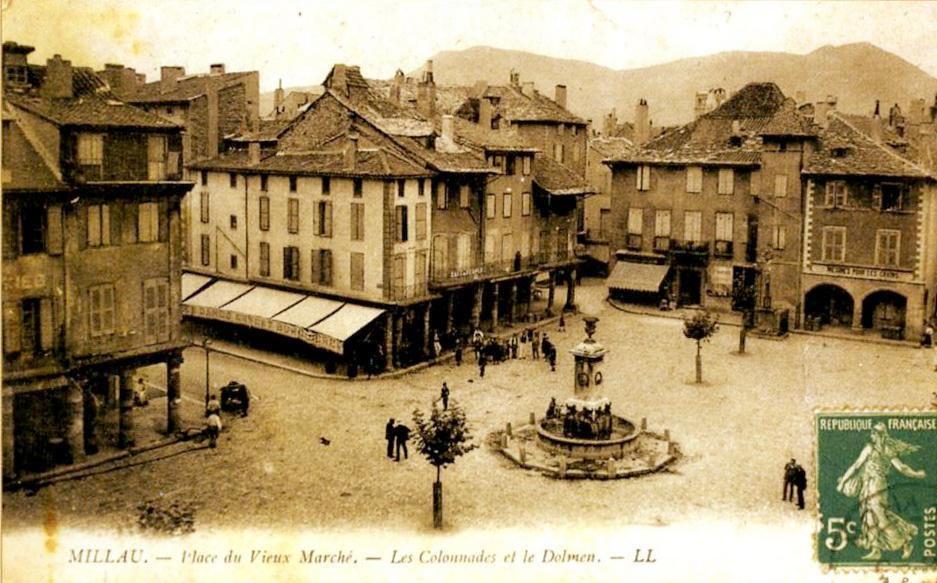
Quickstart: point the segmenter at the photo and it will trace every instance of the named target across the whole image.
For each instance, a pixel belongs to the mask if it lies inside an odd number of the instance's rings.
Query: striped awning
[[[670,268],[670,265],[662,265],[619,261],[615,266],[606,283],[609,290],[618,290],[656,293],[660,292],[660,287]]]

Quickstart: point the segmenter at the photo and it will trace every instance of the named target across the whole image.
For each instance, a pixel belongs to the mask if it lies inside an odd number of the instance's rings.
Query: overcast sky
[[[359,64],[368,77],[390,77],[396,69],[413,70],[438,51],[485,45],[590,61],[616,69],[631,68],[730,50],[808,52],[825,45],[867,41],[893,52],[937,77],[937,2],[697,2],[649,3],[600,0],[471,0],[467,1],[415,0],[302,1],[295,0],[0,0],[3,7],[3,38],[37,47],[31,62],[41,63],[57,52],[79,65],[101,66],[108,61],[133,66],[155,80],[160,65],[183,65],[189,73],[206,71],[211,62],[224,62],[230,70],[260,70],[262,91],[272,89],[281,78],[285,87],[320,83],[333,63]]]

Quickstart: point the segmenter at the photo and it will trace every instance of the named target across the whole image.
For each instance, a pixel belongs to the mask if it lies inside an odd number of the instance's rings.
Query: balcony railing
[[[733,257],[733,242],[729,241],[717,240],[714,246],[714,255],[721,257]]]
[[[570,253],[564,249],[560,251],[553,251],[533,254],[527,257],[519,257],[512,260],[506,260],[490,262],[470,267],[460,268],[442,266],[434,268],[431,273],[431,283],[435,285],[448,285],[455,284],[504,275],[527,270],[536,269],[541,266],[570,259]]]
[[[403,285],[405,284],[392,284],[387,290],[387,299],[396,301],[420,298],[428,295],[428,287],[427,283]]]

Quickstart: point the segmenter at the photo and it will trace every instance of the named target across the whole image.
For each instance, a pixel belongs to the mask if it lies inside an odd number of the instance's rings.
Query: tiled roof
[[[553,195],[576,195],[589,194],[595,192],[594,188],[576,174],[547,156],[536,156],[533,165],[533,180],[542,189]]]
[[[634,152],[635,146],[631,140],[623,137],[612,137],[610,138],[594,138],[589,141],[589,147],[595,151],[598,157],[602,159],[615,158],[628,156]]]
[[[282,120],[275,120],[261,119],[257,130],[242,133],[230,136],[225,136],[227,140],[244,142],[257,141],[275,141],[279,136],[289,125],[291,120],[286,119]]]
[[[160,129],[172,129],[180,127],[159,116],[142,110],[117,99],[110,91],[107,85],[90,68],[76,67],[73,70],[73,81],[74,97],[65,99],[50,99],[36,95],[10,92],[5,97],[11,104],[42,117],[60,126],[126,127]]]
[[[817,135],[817,128],[813,124],[810,119],[800,113],[793,107],[785,107],[770,119],[762,128],[759,133],[764,136],[784,136],[809,137]]]
[[[3,119],[5,123],[2,156],[2,163],[4,175],[2,186],[5,191],[25,190],[30,191],[43,191],[66,190],[66,186],[46,162],[20,127],[14,112],[8,110],[8,105],[4,104]]]
[[[251,72],[234,72],[218,75],[201,74],[177,79],[172,90],[164,93],[160,80],[140,85],[132,95],[125,96],[127,101],[133,103],[174,103],[188,101],[195,99],[207,93],[209,83],[227,84],[252,74]]]
[[[426,176],[430,173],[425,169],[383,149],[358,149],[354,168],[346,168],[344,154],[340,151],[331,151],[286,153],[282,152],[261,158],[259,164],[250,164],[249,153],[242,151],[230,152],[209,160],[193,163],[189,167],[199,170],[233,171],[251,173],[273,173],[388,178],[422,176]]]
[[[770,130],[775,116],[788,117],[788,110],[792,109],[792,103],[787,101],[774,83],[749,83],[714,110],[688,124],[665,132],[636,149],[633,153],[609,157],[610,162],[666,164],[754,165],[759,164],[762,142],[760,137],[766,129]],[[793,124],[794,120],[781,119],[776,122],[777,129]]]
[[[500,152],[538,152],[539,149],[529,146],[514,128],[491,129],[455,116],[454,121],[455,138],[457,142],[489,151]],[[437,129],[441,124],[437,123]]]
[[[892,176],[899,177],[934,177],[923,168],[897,153],[885,144],[877,143],[844,116],[838,113],[831,113],[828,118],[828,127],[820,131],[818,147],[805,162],[803,173],[807,174]]]

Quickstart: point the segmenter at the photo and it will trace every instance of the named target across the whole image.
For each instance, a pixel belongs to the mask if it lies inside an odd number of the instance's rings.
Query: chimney
[[[526,81],[522,84],[521,89],[523,95],[529,98],[533,98],[534,94],[534,83],[531,81]]]
[[[274,95],[275,117],[279,117],[280,114],[284,113],[284,91],[282,87],[282,79],[280,79],[278,84],[278,88],[275,90]]]
[[[348,92],[347,81],[347,69],[345,64],[334,64],[329,80],[328,85],[329,88],[343,95],[347,96]]]
[[[419,83],[417,93],[417,109],[424,117],[431,118],[435,115],[436,95],[436,87],[433,76],[433,64],[431,60],[428,60],[424,71],[423,80]]]
[[[168,93],[174,90],[178,79],[185,75],[185,71],[183,67],[177,66],[162,66],[160,70],[160,93]]]
[[[883,126],[880,114],[880,104],[878,100],[876,100],[874,114],[873,114],[870,126],[870,135],[874,142],[881,144],[883,140]]]
[[[391,88],[390,100],[398,105],[402,105],[401,97],[405,79],[404,73],[399,68],[395,74]]]
[[[344,150],[344,170],[349,171],[353,171],[356,169],[356,165],[358,149],[358,136],[350,133],[347,137],[347,141]]]
[[[603,127],[603,132],[606,137],[614,137],[617,131],[618,123],[616,112],[614,108],[605,116]]]
[[[43,97],[52,98],[69,98],[73,96],[73,70],[70,61],[61,59],[61,55],[57,54],[52,58],[47,60],[46,75],[40,93]]]
[[[726,93],[725,89],[721,88],[717,88],[711,91],[714,100],[714,104],[713,109],[717,108],[725,101],[726,97]]]
[[[492,125],[492,105],[490,100],[485,97],[480,97],[479,100],[478,124],[485,129],[491,129]]]
[[[510,75],[510,85],[516,87],[520,87],[520,76],[518,72],[511,68]]]
[[[248,150],[249,164],[256,167],[260,162],[260,155],[261,153],[260,142],[256,141],[251,141],[248,145]]]
[[[449,143],[454,143],[454,116],[447,114],[441,116],[441,136],[444,142]]]
[[[910,125],[917,125],[924,123],[925,115],[925,104],[924,99],[920,98],[921,99],[915,99],[910,102],[908,114],[906,122]]]
[[[818,102],[814,104],[814,123],[825,129],[828,127],[828,121],[830,113],[836,110],[837,100],[836,96],[828,95],[826,99]]]
[[[635,144],[642,144],[648,141],[650,137],[650,131],[649,108],[646,100],[641,98],[635,108],[634,127],[634,132],[633,136]]]
[[[708,108],[707,104],[708,98],[708,93],[704,92],[697,92],[695,95],[694,114],[694,118],[697,119],[708,112]]]
[[[225,75],[225,65],[222,63],[215,63],[210,65],[210,75],[214,76],[219,75]]]
[[[567,107],[567,89],[566,85],[558,84],[555,87],[555,96],[554,100],[561,108],[566,109]]]
[[[888,127],[894,131],[901,127],[903,128],[905,119],[897,103],[895,103],[889,110],[889,118],[888,123]]]
[[[137,85],[142,85],[146,83],[146,74],[144,73],[135,73]]]
[[[98,73],[109,85],[114,94],[123,99],[136,93],[138,82],[138,76],[133,68],[128,68],[118,64],[105,64],[105,70]]]

